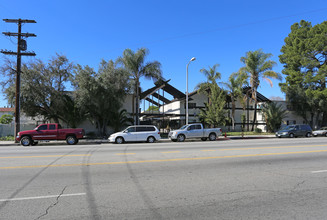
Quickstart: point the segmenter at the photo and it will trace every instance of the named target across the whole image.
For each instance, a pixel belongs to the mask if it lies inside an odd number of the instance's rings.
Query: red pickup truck
[[[70,128],[66,129],[62,129],[61,124],[52,123],[50,124],[42,124],[37,127],[33,130],[30,130],[19,132],[16,138],[17,141],[20,141],[21,145],[26,146],[32,145],[36,145],[38,142],[38,140],[44,140],[48,141],[53,140],[66,140],[67,144],[72,145],[77,144],[79,139],[81,139],[84,137],[85,133],[84,129],[79,128],[75,129]]]

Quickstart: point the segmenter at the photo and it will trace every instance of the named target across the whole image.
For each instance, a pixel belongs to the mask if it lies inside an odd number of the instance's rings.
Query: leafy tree
[[[272,87],[272,83],[271,79],[276,79],[281,80],[282,76],[278,73],[271,70],[277,63],[268,59],[272,57],[272,54],[268,53],[264,53],[261,49],[247,52],[245,57],[241,57],[241,61],[245,66],[240,69],[240,72],[247,74],[251,88],[250,92],[255,103],[252,130],[253,132],[256,121],[257,107],[257,90],[260,85],[260,79],[267,80]]]
[[[128,126],[133,124],[134,121],[133,118],[130,117],[129,113],[127,113],[126,109],[124,109],[119,111],[113,112],[111,113],[111,117],[109,121],[109,125],[114,129],[114,132],[116,132],[120,131],[124,128]]]
[[[284,64],[284,68],[282,72],[285,75],[286,83],[280,83],[281,90],[286,93],[286,98],[298,115],[302,116],[305,121],[310,122],[307,113],[308,111],[312,127],[314,124],[319,126],[327,124],[327,91],[326,87],[327,65],[327,54],[326,50],[327,44],[327,21],[313,26],[308,22],[303,20],[299,23],[296,23],[291,26],[291,32],[285,39],[285,44],[281,50],[282,54],[279,56],[281,64]],[[318,124],[318,121],[321,115],[323,116],[322,124]],[[314,116],[317,119],[314,121]]]
[[[215,127],[225,125],[227,119],[226,115],[227,111],[224,109],[226,102],[226,94],[223,90],[219,88],[217,84],[211,84],[209,90],[210,88],[210,93],[209,97],[210,103],[206,102],[205,104],[205,108],[200,110],[199,116],[200,120],[210,125]]]
[[[274,102],[269,102],[271,103],[265,103],[263,106],[262,113],[266,122],[267,128],[268,131],[271,132],[278,131],[281,126],[282,121],[287,115],[287,110],[285,109],[280,105]]]
[[[142,48],[134,53],[131,49],[127,49],[123,52],[123,56],[118,58],[118,63],[122,64],[129,73],[132,80],[131,80],[133,87],[133,103],[134,101],[134,97],[136,98],[135,107],[135,123],[139,125],[139,104],[140,94],[139,90],[140,86],[140,77],[144,77],[147,79],[161,79],[162,72],[161,69],[161,64],[157,61],[145,63],[145,58],[149,53],[148,49]]]
[[[70,82],[73,66],[65,56],[56,54],[47,64],[40,60],[33,60],[32,62],[22,65],[21,84],[21,108],[27,116],[42,116],[46,119],[53,120],[59,123],[59,119],[66,121],[67,112],[66,112],[61,108],[64,97],[66,87],[65,85]],[[15,77],[16,71],[13,67],[13,63],[6,59],[4,67],[1,70],[2,74],[4,77],[2,81],[2,87],[8,101],[14,104],[15,94]]]
[[[110,124],[114,119],[115,115],[114,113],[118,112],[122,105],[122,103],[125,99],[126,95],[129,91],[129,73],[122,68],[117,68],[113,61],[107,62],[103,60],[100,64],[98,72],[96,72],[88,66],[83,67],[80,65],[76,65],[76,73],[74,81],[75,91],[77,104],[98,129],[100,134],[104,137],[107,136],[106,126]]]
[[[10,124],[13,120],[13,116],[8,114],[5,114],[1,116],[0,119],[0,124]]]
[[[229,82],[225,83],[220,83],[224,86],[227,87],[227,93],[230,97],[232,105],[232,118],[231,116],[232,124],[232,129],[234,132],[235,128],[235,116],[236,104],[237,100],[240,100],[242,104],[244,100],[243,97],[244,97],[243,92],[243,88],[246,84],[247,86],[247,75],[243,73],[235,73],[229,76]]]
[[[149,107],[146,111],[145,109],[146,112],[157,111],[159,110],[159,107],[158,106],[154,106],[153,105],[149,106]]]

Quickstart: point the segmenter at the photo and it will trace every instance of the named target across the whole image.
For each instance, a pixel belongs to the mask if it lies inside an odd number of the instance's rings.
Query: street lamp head
[[[192,61],[196,60],[195,56],[194,58],[193,56],[190,61]]]

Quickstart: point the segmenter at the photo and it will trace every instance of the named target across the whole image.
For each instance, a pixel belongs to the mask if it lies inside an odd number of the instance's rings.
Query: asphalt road
[[[152,144],[140,143],[117,145],[113,144],[81,145],[74,146],[47,144],[31,147],[9,146],[0,146],[0,219],[151,219],[326,219],[327,213],[327,137],[314,138],[238,140],[207,142],[159,143]]]

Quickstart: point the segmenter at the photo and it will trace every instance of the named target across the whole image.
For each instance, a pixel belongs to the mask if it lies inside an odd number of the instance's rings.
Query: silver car
[[[156,126],[150,125],[136,125],[134,126],[130,126],[125,129],[125,130],[113,134],[108,138],[109,142],[114,143],[121,144],[125,142],[144,142],[153,143],[160,140],[160,132]]]
[[[313,135],[314,137],[321,136],[326,136],[327,138],[327,127],[323,127],[318,130],[313,131]]]

